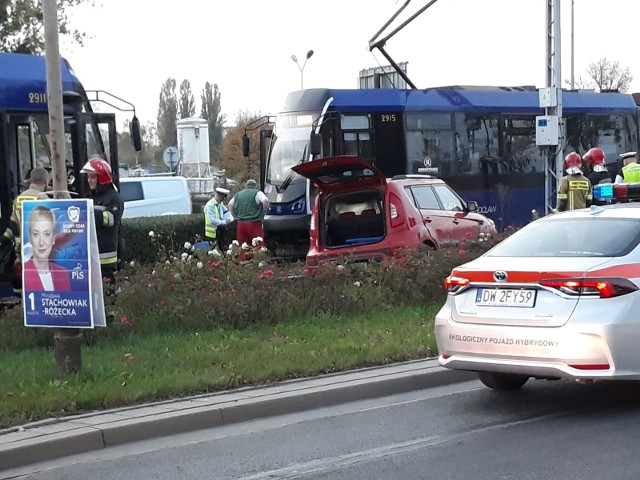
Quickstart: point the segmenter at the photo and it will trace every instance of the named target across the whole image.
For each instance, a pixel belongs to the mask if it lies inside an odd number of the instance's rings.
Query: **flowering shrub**
[[[501,239],[482,235],[476,239],[469,237],[455,247],[435,251],[409,249],[384,262],[354,263],[347,257],[336,264],[323,266],[314,271],[314,276],[305,275],[303,263],[279,264],[270,259],[259,242],[247,249],[236,243],[223,253],[214,248],[198,248],[198,242],[181,244],[177,252],[163,252],[161,261],[145,266],[137,261],[126,263],[116,276],[115,293],[107,298],[108,328],[83,332],[90,343],[128,336],[182,331],[196,332],[226,327],[240,328],[253,324],[269,325],[303,316],[324,314],[348,316],[404,305],[417,305],[443,301],[445,297],[443,282],[453,267],[477,257]],[[15,308],[0,316],[0,349],[20,349],[35,346],[50,346],[52,342],[50,331],[43,329],[25,329],[22,325],[22,308]]]

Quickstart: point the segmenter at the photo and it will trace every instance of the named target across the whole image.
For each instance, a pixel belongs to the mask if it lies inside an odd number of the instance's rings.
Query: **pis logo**
[[[79,220],[80,216],[80,211],[79,207],[75,206],[72,206],[68,208],[68,217],[72,222],[76,222]]]
[[[72,269],[71,273],[72,279],[75,279],[82,280],[85,278],[84,273],[84,271],[81,264],[77,262],[77,265]]]

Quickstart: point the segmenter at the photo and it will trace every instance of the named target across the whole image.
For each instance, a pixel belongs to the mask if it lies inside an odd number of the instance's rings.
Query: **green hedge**
[[[165,260],[166,255],[172,252],[182,251],[185,242],[194,243],[197,237],[203,237],[204,222],[201,215],[174,215],[158,217],[146,217],[131,219],[123,219],[121,226],[121,233],[124,243],[121,253],[121,259],[126,262],[134,260],[144,263],[152,263]],[[149,233],[153,231],[153,236]]]
[[[132,219],[123,219],[120,231],[124,241],[124,246],[120,255],[122,261],[129,262],[133,260],[147,264],[167,260],[171,253],[181,253],[185,242],[195,243],[202,240],[204,233],[204,222],[203,213],[188,215],[172,215],[156,217],[144,217]],[[228,227],[227,239],[230,243],[236,237],[235,222]],[[153,231],[153,237],[149,233]]]

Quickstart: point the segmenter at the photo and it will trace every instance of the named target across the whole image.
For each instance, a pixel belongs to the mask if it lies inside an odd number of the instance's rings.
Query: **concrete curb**
[[[117,445],[246,421],[331,406],[358,400],[368,399],[461,382],[476,378],[473,373],[449,370],[439,366],[435,358],[320,376],[307,379],[288,381],[269,386],[245,388],[221,393],[202,395],[176,400],[86,414],[35,423],[0,432],[0,470],[21,467],[39,462]]]

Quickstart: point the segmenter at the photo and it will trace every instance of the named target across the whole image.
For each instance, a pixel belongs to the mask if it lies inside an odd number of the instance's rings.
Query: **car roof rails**
[[[438,179],[440,178],[432,175],[424,174],[402,174],[400,175],[396,175],[391,178],[391,180],[396,180],[417,179]]]

